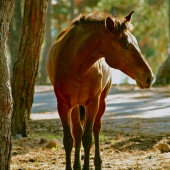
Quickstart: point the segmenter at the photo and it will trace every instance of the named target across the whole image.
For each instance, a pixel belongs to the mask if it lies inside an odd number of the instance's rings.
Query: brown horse
[[[133,11],[129,15],[124,18],[120,19],[109,16],[103,16],[99,13],[95,13],[80,15],[73,21],[72,25],[60,33],[57,40],[52,47],[49,52],[47,60],[47,68],[49,76],[54,88],[58,103],[58,111],[62,122],[64,134],[63,140],[66,156],[66,170],[71,170],[71,153],[74,142],[75,152],[74,164],[73,166],[74,170],[81,170],[80,155],[81,141],[83,145],[85,156],[83,170],[89,170],[89,158],[92,141],[92,133],[94,134],[95,144],[95,156],[94,160],[95,170],[101,170],[101,163],[99,143],[99,134],[101,127],[101,118],[104,113],[106,105],[106,101],[105,100],[111,85],[111,74],[109,66],[120,70],[132,78],[136,80],[137,84],[140,88],[148,88],[152,85],[153,76],[152,72],[142,54],[138,46],[136,38],[130,33],[132,26],[130,22]]]

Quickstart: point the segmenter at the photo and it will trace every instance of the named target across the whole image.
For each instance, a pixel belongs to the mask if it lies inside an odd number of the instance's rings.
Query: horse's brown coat
[[[111,84],[111,74],[109,66],[120,70],[132,78],[136,80],[137,84],[140,88],[148,88],[152,85],[153,76],[152,72],[143,56],[142,55],[138,46],[135,37],[129,32],[132,27],[130,23],[132,13],[125,18],[119,19],[108,16],[102,16],[100,13],[96,14],[92,13],[87,15],[80,15],[73,21],[72,25],[60,33],[57,40],[52,47],[47,58],[47,69],[51,82],[52,82],[57,99],[58,105],[58,111],[62,122],[64,133],[63,141],[66,154],[66,170],[71,170],[71,156],[70,156],[74,140],[75,152],[74,169],[79,170],[81,169],[80,158],[80,151],[81,141],[82,141],[85,153],[84,165],[83,170],[89,170],[89,157],[92,140],[92,131],[95,139],[95,157],[94,162],[96,170],[101,170],[101,162],[99,144],[99,134],[101,126],[101,118],[105,110],[106,104],[105,99],[109,91]],[[85,114],[79,112],[80,105],[84,107],[85,111]],[[79,120],[81,116],[82,121]]]

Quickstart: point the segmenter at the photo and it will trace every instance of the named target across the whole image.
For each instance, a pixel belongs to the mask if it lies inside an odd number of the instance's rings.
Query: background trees
[[[12,106],[13,104],[12,99],[10,82],[9,75],[9,71],[7,63],[7,53],[6,46],[8,35],[9,28],[9,24],[11,19],[14,3],[14,0],[1,0],[0,3],[0,170],[9,170],[10,168],[11,148],[11,120]]]
[[[40,84],[45,84],[47,83],[47,79],[48,75],[47,77],[46,66],[46,57],[50,48],[52,44],[51,28],[51,9],[52,5],[51,4],[51,0],[48,0],[48,6],[46,18],[45,31],[45,35],[44,42],[45,46],[44,47],[42,56],[41,61],[40,70],[40,74],[38,76],[39,79],[38,80]]]
[[[13,111],[12,118],[12,135],[20,134],[23,136],[28,136],[28,122],[30,114],[30,110],[32,105],[34,92],[34,85],[38,70],[40,53],[41,45],[43,40],[45,24],[45,20],[47,4],[48,0],[25,0],[24,10],[21,39],[19,46],[19,50],[15,64],[14,64],[12,80],[12,93],[14,101]]]
[[[13,67],[18,51],[19,42],[20,38],[20,33],[22,21],[22,9],[23,1],[19,0],[16,0],[15,2],[13,14],[10,24],[9,31],[10,32],[9,37],[8,43],[10,55],[10,73],[12,76],[12,71]]]

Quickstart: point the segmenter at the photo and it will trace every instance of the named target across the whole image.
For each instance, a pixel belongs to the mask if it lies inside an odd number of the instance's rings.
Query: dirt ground
[[[107,107],[103,119],[102,128],[100,137],[101,155],[103,163],[102,164],[103,170],[170,170],[170,100],[170,86],[160,87],[155,87],[145,90],[141,90],[133,85],[113,85],[111,90],[107,98]],[[65,155],[62,143],[62,128],[56,107],[56,100],[53,92],[52,86],[36,86],[35,91],[34,101],[32,109],[31,119],[29,123],[29,137],[25,138],[18,136],[12,138],[13,148],[12,153],[11,170],[65,170]],[[94,145],[91,146],[90,167],[93,170],[94,168],[93,162],[94,158]],[[53,147],[49,148],[45,146],[54,138],[57,139],[57,144]],[[74,159],[74,150],[73,148],[72,157],[72,162]],[[83,147],[82,150],[82,162],[83,165]]]

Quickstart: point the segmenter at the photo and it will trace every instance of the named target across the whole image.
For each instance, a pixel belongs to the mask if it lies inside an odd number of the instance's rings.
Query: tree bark
[[[37,75],[39,64],[40,53],[40,49],[42,44],[44,33],[45,21],[46,11],[48,0],[26,0],[24,7],[24,13],[22,27],[21,39],[17,59],[14,65],[13,71],[12,82],[12,93],[14,101],[14,104],[12,118],[12,135],[21,134],[25,138],[28,134],[28,122],[30,115],[30,110],[32,106],[33,100],[35,80]]]
[[[8,170],[10,169],[11,149],[11,116],[13,105],[12,99],[10,82],[8,65],[7,60],[7,55],[6,46],[9,28],[9,24],[11,19],[13,9],[15,0],[1,0],[0,3],[0,170]]]
[[[48,77],[46,69],[46,58],[49,50],[52,44],[51,29],[51,0],[49,0],[48,5],[47,11],[46,22],[45,38],[45,45],[43,53],[42,58],[40,69],[40,78],[39,80],[40,84],[46,84],[47,82],[47,77]]]

